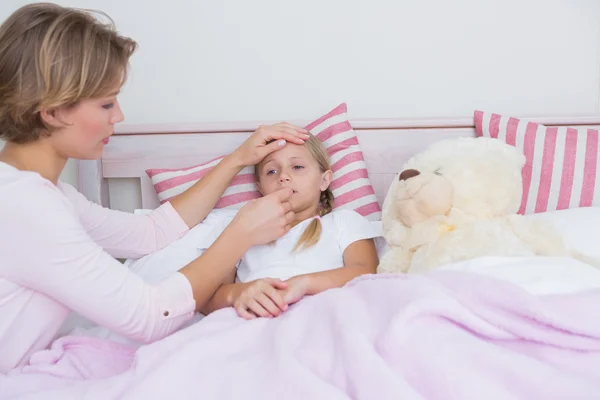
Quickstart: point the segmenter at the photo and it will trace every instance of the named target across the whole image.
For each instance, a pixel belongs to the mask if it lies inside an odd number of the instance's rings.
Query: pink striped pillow
[[[598,129],[567,127],[550,127],[520,119],[476,110],[474,116],[477,136],[485,136],[499,139],[522,150],[526,157],[526,163],[523,169],[523,197],[519,213],[527,214],[590,206],[600,206],[600,180],[599,133]]]
[[[331,186],[335,199],[335,209],[353,209],[370,220],[381,220],[381,210],[376,198],[367,170],[362,151],[357,137],[347,117],[347,109],[346,104],[341,104],[334,109],[305,127],[323,143],[331,159],[333,177]],[[151,179],[160,202],[163,203],[186,190],[212,169],[224,157],[220,157],[202,164],[182,169],[150,169],[145,171]],[[234,179],[218,202],[215,208],[229,208],[240,209],[247,201],[261,196],[255,186],[253,167],[248,167],[241,171]]]

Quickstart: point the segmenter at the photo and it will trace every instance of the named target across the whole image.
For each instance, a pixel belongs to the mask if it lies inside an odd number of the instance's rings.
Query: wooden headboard
[[[106,146],[102,158],[97,161],[78,161],[78,188],[89,199],[104,206],[120,209],[146,208],[151,209],[159,205],[157,196],[145,170],[151,168],[180,168],[198,164],[227,153],[236,148],[261,123],[255,122],[240,123],[219,123],[152,125],[121,125]],[[350,121],[358,136],[373,185],[378,199],[382,202],[392,179],[405,162],[412,156],[432,143],[441,139],[464,136],[475,136],[474,118],[434,118],[430,119],[387,119],[355,120]],[[591,126],[600,125],[600,115],[592,116],[525,118],[549,126]],[[126,207],[116,205],[118,197],[132,197]],[[108,183],[124,179],[130,182],[129,186]],[[296,125],[305,126],[308,122],[292,121]]]

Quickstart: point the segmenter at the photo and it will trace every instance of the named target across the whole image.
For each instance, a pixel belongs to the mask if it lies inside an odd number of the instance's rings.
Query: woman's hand
[[[290,280],[285,281],[288,287],[280,291],[284,301],[287,305],[293,304],[301,300],[305,296],[309,293],[310,281],[310,277],[301,275],[288,279]]]
[[[232,153],[241,165],[248,166],[257,164],[270,153],[282,147],[288,142],[299,144],[303,144],[305,140],[309,138],[308,131],[302,128],[286,123],[279,123],[274,125],[262,125],[237,149]]]
[[[240,289],[235,296],[233,303],[234,308],[239,316],[247,320],[259,317],[263,317],[267,318],[279,316],[284,311],[288,309],[279,290],[287,288],[287,283],[278,279],[266,278],[242,284],[240,284]]]
[[[291,209],[291,205],[288,200],[293,194],[292,189],[286,188],[260,198],[251,200],[245,205],[240,210],[229,226],[230,229],[236,229],[239,234],[238,236],[246,241],[247,248],[255,245],[266,244],[271,242],[279,238],[289,231],[294,217],[294,213]]]

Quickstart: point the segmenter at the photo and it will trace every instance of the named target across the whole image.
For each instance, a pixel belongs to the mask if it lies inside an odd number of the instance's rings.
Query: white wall
[[[429,1],[407,0],[307,0],[294,2],[271,0],[176,1],[148,0],[64,0],[59,4],[104,10],[113,18],[122,32],[136,39],[141,47],[132,60],[132,75],[120,98],[128,123],[311,119],[343,101],[348,102],[351,118],[378,118],[435,116],[471,116],[475,107],[518,115],[583,114],[600,113],[600,2],[596,0],[446,0]],[[3,0],[0,6],[0,18],[4,18],[25,1]]]

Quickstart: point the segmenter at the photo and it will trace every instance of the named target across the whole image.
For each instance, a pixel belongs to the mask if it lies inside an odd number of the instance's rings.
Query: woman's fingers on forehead
[[[287,141],[292,142],[298,144],[303,144],[305,140],[308,138],[304,135],[291,130],[280,130],[279,133],[281,134],[281,138],[285,139]]]

